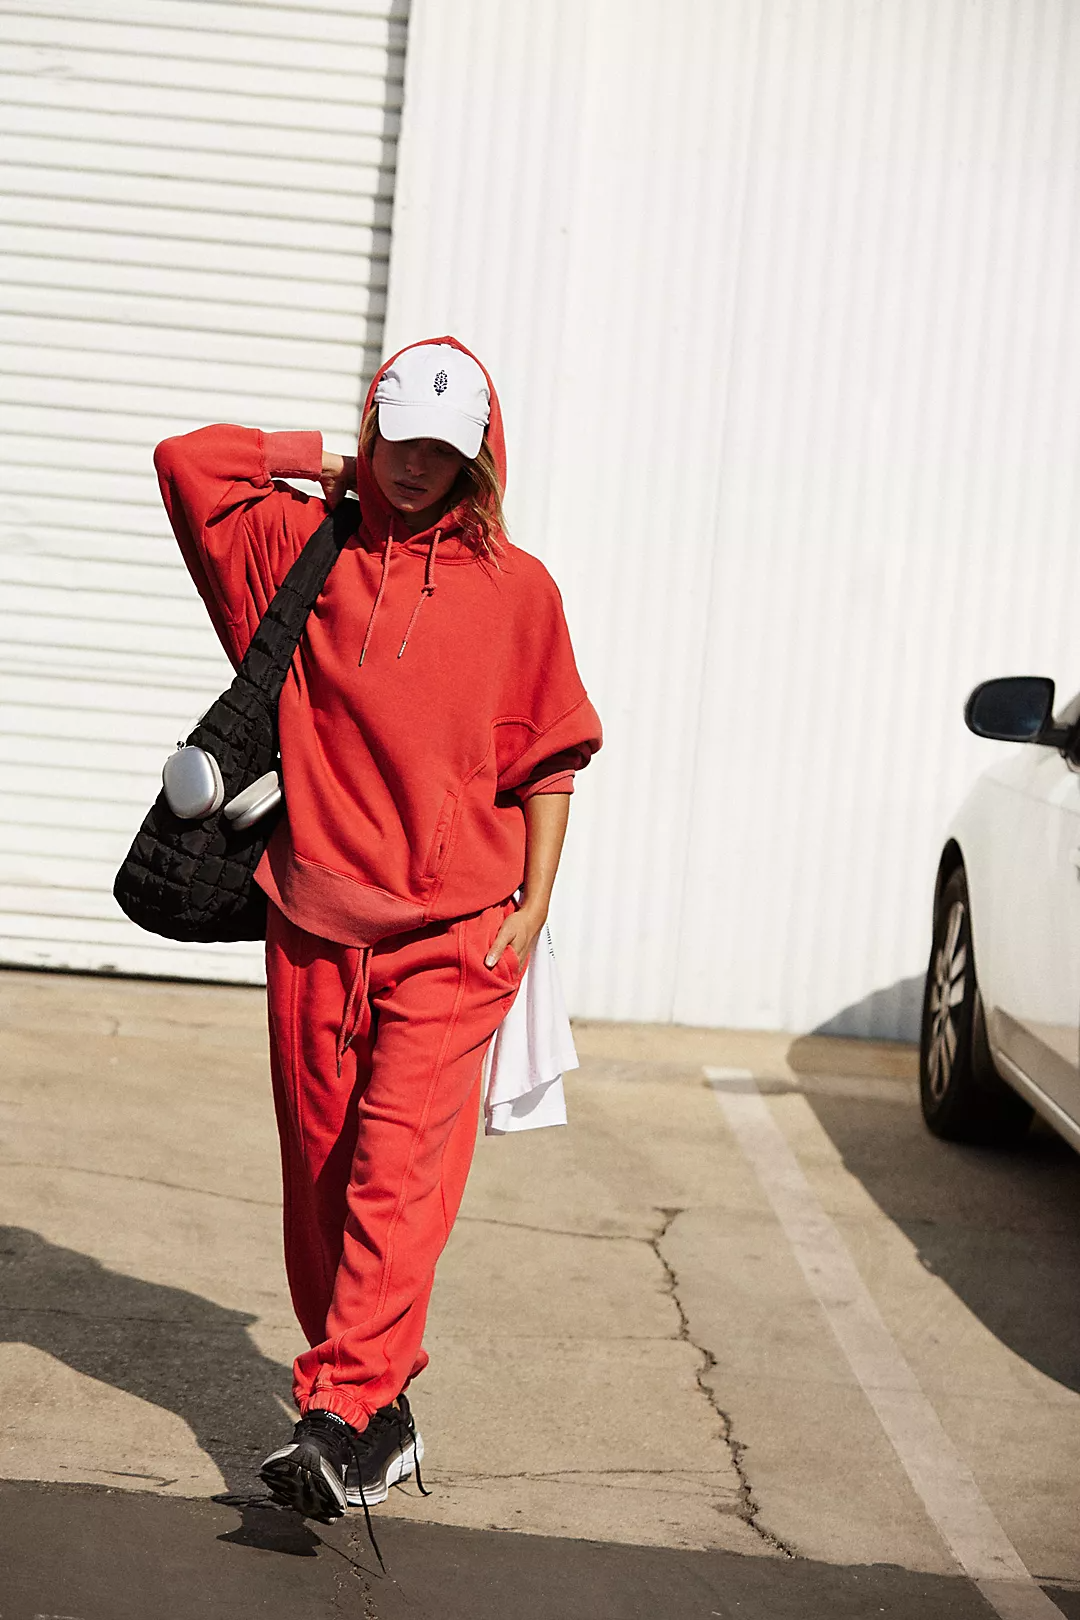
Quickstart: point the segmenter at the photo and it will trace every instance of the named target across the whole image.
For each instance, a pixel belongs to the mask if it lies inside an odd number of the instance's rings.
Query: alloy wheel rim
[[[958,1040],[958,1009],[964,1000],[968,947],[962,936],[966,906],[957,899],[950,909],[942,943],[935,954],[930,997],[931,1025],[928,1066],[929,1087],[932,1098],[936,1101],[942,1100],[951,1079]]]

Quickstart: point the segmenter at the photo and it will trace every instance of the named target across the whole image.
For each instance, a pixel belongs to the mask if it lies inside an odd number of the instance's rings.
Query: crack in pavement
[[[662,1243],[682,1209],[660,1208],[663,1224],[649,1238],[634,1234],[583,1232],[480,1216],[459,1216],[459,1220],[594,1241],[643,1243],[649,1247],[662,1268],[668,1293],[677,1311],[678,1329],[671,1337],[690,1346],[700,1358],[695,1375],[696,1386],[720,1424],[720,1437],[729,1452],[738,1483],[738,1506],[734,1511],[770,1549],[789,1559],[797,1556],[794,1548],[760,1522],[761,1507],[755,1496],[745,1464],[745,1445],[734,1436],[731,1415],[722,1408],[706,1382],[706,1375],[717,1365],[712,1351],[692,1338],[689,1320],[679,1295],[677,1274],[662,1251]],[[587,1474],[598,1479],[645,1474],[656,1477],[707,1476],[707,1470],[623,1470],[561,1470],[550,1473],[525,1472],[499,1475],[458,1475],[455,1482],[462,1486],[471,1480],[484,1481],[489,1479],[542,1481]],[[715,1502],[715,1511],[726,1516],[734,1510],[726,1504]]]
[[[343,1573],[346,1581],[352,1580],[359,1582],[364,1605],[363,1620],[379,1620],[371,1583],[373,1578],[378,1578],[374,1571],[370,1571],[347,1551],[316,1534],[317,1543],[329,1552],[333,1553],[347,1565]],[[357,1552],[359,1537],[354,1533],[349,1536],[350,1548]],[[339,1578],[338,1591],[340,1595],[347,1596]],[[334,1608],[338,1606],[335,1598]],[[349,1612],[353,1612],[348,1603]]]
[[[178,1477],[171,1478],[139,1472],[103,1469],[99,1471],[108,1477],[137,1479],[151,1482],[162,1488],[178,1483]]]
[[[731,1415],[722,1408],[706,1382],[706,1376],[716,1365],[716,1358],[710,1350],[692,1338],[689,1319],[679,1295],[677,1274],[660,1247],[678,1216],[686,1212],[681,1208],[660,1208],[657,1212],[663,1216],[663,1223],[649,1242],[664,1274],[667,1290],[677,1311],[679,1323],[678,1339],[690,1346],[701,1359],[695,1375],[697,1387],[721,1425],[720,1437],[729,1450],[739,1485],[739,1516],[771,1549],[785,1557],[793,1559],[797,1556],[795,1549],[760,1522],[761,1507],[754,1494],[744,1462],[745,1445],[734,1437]]]

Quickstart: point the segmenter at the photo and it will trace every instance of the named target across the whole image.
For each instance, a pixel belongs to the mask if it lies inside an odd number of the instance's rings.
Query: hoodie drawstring
[[[391,531],[387,536],[383,554],[382,571],[379,585],[369,618],[365,636],[359,660],[358,667],[362,666],[369,646],[375,621],[385,590],[388,578],[393,536]]]
[[[421,608],[425,600],[434,594],[436,587],[435,570],[436,552],[442,536],[442,529],[436,529],[429,547],[425,571],[425,579],[401,644],[397,657],[401,658],[414,628]],[[372,607],[357,667],[362,667],[371,641],[375,620],[385,592],[389,574],[393,537],[391,532],[387,537],[383,553],[382,571],[379,585]]]
[[[372,952],[373,947],[367,946],[359,949],[356,966],[344,1008],[336,1045],[337,1074],[340,1079],[345,1054],[359,1033],[369,990]]]
[[[402,656],[425,599],[434,593],[436,586],[434,574],[435,558],[442,531],[437,528],[429,548],[425,574],[425,580],[411,617],[398,653],[398,659]]]

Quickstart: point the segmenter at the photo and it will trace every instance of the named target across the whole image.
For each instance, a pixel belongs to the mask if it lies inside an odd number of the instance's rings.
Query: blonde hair
[[[502,485],[491,449],[485,436],[478,454],[474,459],[465,461],[450,492],[448,510],[460,504],[465,504],[465,539],[483,557],[498,565],[498,559],[504,548],[502,542],[506,535],[506,523],[502,506]],[[370,464],[378,435],[378,406],[367,412],[362,424],[359,440],[360,450]]]

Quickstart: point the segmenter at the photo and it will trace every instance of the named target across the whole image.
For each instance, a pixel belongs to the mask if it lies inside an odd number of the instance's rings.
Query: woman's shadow
[[[186,1291],[126,1276],[79,1252],[52,1244],[33,1230],[0,1225],[0,1342],[21,1343],[40,1349],[76,1371],[176,1414],[190,1427],[198,1446],[214,1461],[226,1483],[226,1491],[214,1499],[237,1508],[242,1522],[220,1540],[303,1556],[315,1555],[321,1540],[296,1513],[275,1507],[258,1483],[258,1467],[275,1435],[285,1439],[291,1402],[290,1371],[260,1354],[246,1331],[255,1318]]]

